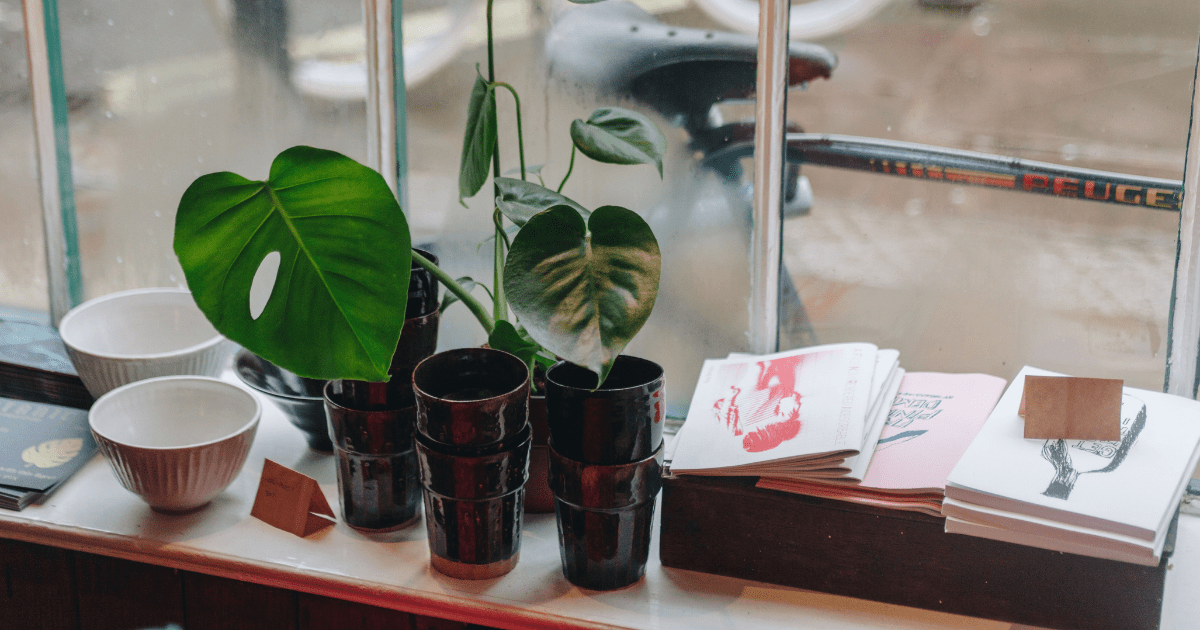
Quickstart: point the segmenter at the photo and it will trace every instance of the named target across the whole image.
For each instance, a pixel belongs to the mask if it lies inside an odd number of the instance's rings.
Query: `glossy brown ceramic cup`
[[[551,448],[549,473],[550,485],[555,497],[560,553],[564,575],[574,585],[593,590],[611,590],[634,583],[644,575],[649,552],[655,502],[661,487],[663,449],[661,445],[654,454],[641,461],[618,465],[588,464],[565,458]]]
[[[328,428],[335,452],[342,517],[353,528],[369,531],[391,531],[407,527],[416,521],[420,493],[413,437],[415,406],[403,406],[397,395],[383,383],[368,383],[360,381],[329,381],[324,391]]]
[[[475,456],[450,454],[420,434],[416,439],[421,482],[424,487],[424,502],[432,565],[441,573],[460,579],[488,579],[504,575],[514,568],[519,558],[523,515],[524,487],[528,477],[531,432],[528,428],[492,452]]]
[[[509,353],[488,348],[463,348],[438,353],[422,361],[413,372],[413,382],[417,405],[417,430],[432,442],[445,448],[462,449],[463,454],[478,454],[478,450],[510,440],[525,429],[528,418],[529,390],[529,369],[521,360]]]

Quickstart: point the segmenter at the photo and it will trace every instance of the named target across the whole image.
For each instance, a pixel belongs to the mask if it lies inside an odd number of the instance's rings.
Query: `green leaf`
[[[570,132],[575,146],[584,154],[596,161],[615,164],[654,164],[662,177],[663,173],[663,157],[667,144],[665,136],[649,118],[639,113],[622,108],[610,107],[595,110],[586,122],[578,119],[572,122]]]
[[[477,76],[470,96],[467,123],[464,136],[459,178],[459,192],[460,200],[474,196],[482,187],[488,177],[497,140],[497,119],[494,89],[482,77]]]
[[[529,219],[538,213],[557,205],[567,205],[574,209],[586,220],[590,212],[576,202],[554,191],[537,184],[517,179],[500,177],[494,180],[500,191],[500,195],[496,201],[497,206],[506,217],[518,226],[524,226]]]
[[[411,261],[410,233],[404,215],[381,175],[336,152],[301,146],[286,150],[273,161],[268,181],[252,181],[230,172],[204,175],[191,184],[180,201],[175,224],[174,247],[197,304],[219,332],[257,355],[308,378],[385,381],[403,323]],[[278,251],[281,260],[269,300],[257,320],[251,317],[250,290],[254,276],[266,255]]]
[[[504,286],[511,307],[534,340],[552,353],[594,371],[603,383],[613,362],[650,316],[658,291],[661,263],[659,246],[649,226],[634,211],[610,205],[594,210],[587,222],[570,206],[556,206],[531,218],[514,239],[505,265]]]
[[[483,289],[488,295],[490,299],[494,299],[490,290],[484,285],[475,281],[471,277],[464,276],[456,279],[456,282],[468,292],[473,291],[477,286]],[[459,297],[450,291],[446,291],[439,308],[439,312],[445,312],[447,307],[459,301]]]
[[[505,320],[499,320],[496,324],[488,339],[488,345],[492,348],[510,353],[518,357],[527,365],[531,365],[542,348],[526,336],[522,336],[512,323]]]

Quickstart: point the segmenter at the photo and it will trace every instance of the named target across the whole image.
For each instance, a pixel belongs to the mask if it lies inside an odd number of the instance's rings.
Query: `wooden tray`
[[[1149,630],[1158,628],[1167,562],[1174,538],[1174,524],[1158,568],[1051,551],[944,532],[944,518],[755,488],[753,478],[667,477],[663,485],[660,559],[664,566],[729,576],[932,610],[1064,630]]]

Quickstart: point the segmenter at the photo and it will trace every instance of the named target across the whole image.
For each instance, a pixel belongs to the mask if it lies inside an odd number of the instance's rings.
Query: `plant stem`
[[[493,260],[493,321],[507,321],[507,304],[503,289],[503,269],[505,257],[504,249],[503,216],[499,209],[494,208],[493,219],[496,229]],[[488,0],[486,10],[488,70],[488,82],[495,84],[495,75],[493,21],[493,8],[494,0]],[[493,182],[493,201],[500,196],[499,186],[494,181],[501,176],[500,153],[497,133],[497,141],[494,145],[492,160]],[[491,328],[487,330],[490,335]]]
[[[523,137],[520,100],[516,91],[510,84],[503,82],[494,82],[495,86],[506,88],[513,96],[515,103],[515,108],[519,156],[521,177],[522,181],[526,179],[526,165],[523,144]]]
[[[556,191],[560,194],[572,172],[576,154],[576,147],[573,142],[568,170]]]
[[[493,258],[494,272],[493,277],[494,281],[493,292],[494,299],[493,310],[493,318],[497,321],[506,321],[508,312],[507,307],[507,300],[503,286],[503,272],[505,261],[505,251],[506,235],[503,226],[503,215],[497,207],[492,215],[495,226],[494,260]]]
[[[442,284],[462,301],[477,319],[488,335],[492,333],[495,325],[494,321],[488,314],[486,308],[450,276],[433,263],[415,250],[411,253],[413,261],[423,268],[427,270]]]

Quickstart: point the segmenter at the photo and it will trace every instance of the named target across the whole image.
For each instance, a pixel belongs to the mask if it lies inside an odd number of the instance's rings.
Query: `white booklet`
[[[765,463],[774,470],[794,464],[811,469],[818,459],[824,468],[838,467],[844,459],[859,453],[866,437],[868,413],[873,401],[872,383],[877,361],[877,347],[868,343],[843,343],[799,349],[770,355],[711,360],[705,362],[670,466],[673,474],[752,475]]]
[[[1157,541],[1167,527],[1200,455],[1200,402],[1181,397],[1126,387],[1122,398],[1121,441],[1024,439],[1024,420],[1017,414],[1026,375],[1057,375],[1026,366],[1013,381],[947,480],[946,496],[962,502],[1132,537],[1149,542]]]

